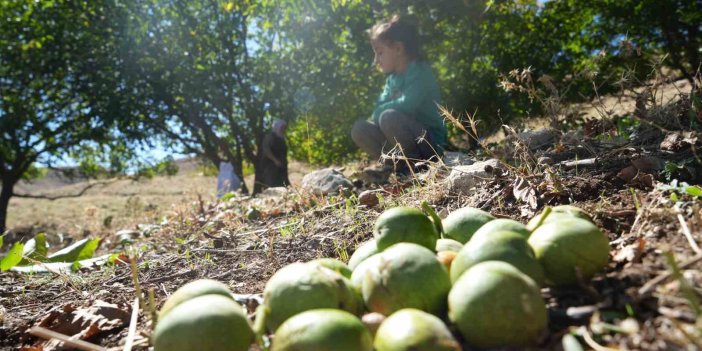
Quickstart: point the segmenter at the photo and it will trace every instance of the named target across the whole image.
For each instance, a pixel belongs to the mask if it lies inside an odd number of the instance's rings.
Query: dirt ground
[[[199,199],[214,202],[217,182],[216,175],[208,175],[199,160],[192,158],[186,158],[175,161],[180,171],[174,176],[158,176],[151,179],[114,179],[90,188],[80,197],[66,197],[53,200],[15,197],[11,199],[8,215],[8,228],[12,228],[14,232],[33,234],[43,231],[79,237],[94,235],[102,236],[111,234],[123,229],[136,229],[138,224],[149,223],[158,223],[171,214],[176,209]],[[51,173],[47,177],[31,182],[22,182],[17,186],[16,193],[49,196],[78,194],[85,188],[95,182],[82,179],[70,179]],[[309,172],[311,166],[291,160],[289,176],[293,186],[299,186],[304,175]],[[253,189],[253,174],[244,178],[249,189]]]
[[[134,315],[132,307],[138,292],[131,273],[136,272],[141,291],[153,291],[156,308],[181,285],[198,278],[212,278],[228,284],[251,314],[269,277],[286,264],[327,256],[346,261],[359,244],[372,237],[372,223],[383,210],[399,205],[417,206],[424,200],[443,216],[459,207],[472,206],[525,223],[548,205],[573,204],[586,210],[610,240],[610,260],[607,268],[589,282],[566,288],[543,287],[542,292],[549,311],[549,332],[533,350],[561,350],[564,335],[574,335],[585,350],[694,350],[702,347],[702,335],[698,321],[702,251],[699,246],[702,223],[702,189],[670,181],[674,178],[699,185],[702,168],[697,155],[696,128],[690,120],[702,121],[702,113],[684,98],[665,107],[645,105],[635,111],[636,124],[626,131],[613,122],[582,122],[579,131],[560,131],[546,147],[530,147],[528,141],[509,135],[501,145],[486,147],[475,158],[499,157],[502,166],[470,192],[452,192],[445,179],[453,169],[437,163],[415,177],[392,178],[383,186],[365,185],[348,194],[321,197],[296,190],[258,198],[238,197],[222,203],[201,196],[173,206],[159,223],[159,228],[123,246],[116,237],[105,237],[97,254],[122,253],[116,263],[80,269],[75,274],[55,273],[29,275],[10,272],[0,273],[0,350],[53,350],[57,347],[27,332],[30,327],[39,325],[70,335],[82,333],[85,340],[112,350],[123,349],[126,342],[134,343],[134,350],[147,350],[152,320],[149,307]],[[378,206],[361,205],[356,194],[369,188],[380,194]],[[133,315],[137,318],[136,325],[128,321]],[[130,326],[136,326],[135,333],[130,334]]]

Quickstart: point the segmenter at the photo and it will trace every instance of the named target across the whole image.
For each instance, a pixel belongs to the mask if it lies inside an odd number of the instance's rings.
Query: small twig
[[[155,290],[153,287],[149,288],[148,297],[148,304],[149,312],[151,317],[152,323],[151,322],[152,329],[156,327],[155,326],[158,320],[158,316],[156,308],[155,299]]]
[[[346,201],[340,201],[338,202],[326,205],[320,208],[314,208],[307,211],[304,214],[323,212],[330,209],[335,208],[342,206],[345,202]],[[284,227],[292,225],[293,224],[286,224],[272,229],[280,229]]]
[[[95,186],[100,185],[107,185],[115,182],[122,179],[116,178],[108,181],[102,181],[91,183],[87,185],[81,190],[77,193],[73,194],[59,195],[54,196],[46,195],[23,194],[19,193],[14,193],[13,196],[19,198],[42,199],[52,201],[59,199],[80,197],[88,190]]]
[[[581,327],[581,333],[585,342],[587,343],[589,347],[596,351],[618,351],[618,349],[611,348],[600,345],[593,339],[586,327]]]
[[[152,284],[161,282],[166,281],[173,281],[175,277],[176,278],[179,278],[184,277],[191,278],[197,275],[197,271],[193,270],[189,270],[187,271],[178,273],[166,276],[161,277],[147,281],[145,284]],[[191,250],[191,252],[193,251],[195,250]]]
[[[700,348],[700,340],[686,331],[679,321],[674,318],[670,318],[671,323],[672,323],[685,338],[696,346]]]
[[[144,304],[142,301],[143,298],[141,288],[139,281],[138,272],[138,268],[136,264],[136,262],[138,255],[135,254],[134,256],[130,257],[130,265],[132,273],[132,279],[134,284],[137,297],[140,301],[140,305],[143,306]]]
[[[127,335],[123,351],[131,351],[133,344],[134,338],[136,334],[137,325],[137,321],[140,307],[139,304],[140,300],[137,296],[134,301],[132,307],[132,313],[130,321],[128,335]]]
[[[288,223],[273,227],[269,227],[246,232],[232,234],[231,236],[236,237],[242,237],[249,236],[253,234],[257,234],[256,235],[268,232],[269,231],[275,231],[292,225],[297,223]],[[337,203],[331,204],[319,209],[312,210],[305,213],[306,214],[310,212],[320,211],[338,206],[342,205],[344,202],[339,202]]]
[[[570,169],[580,167],[594,167],[598,166],[598,158],[587,158],[589,159],[584,159],[572,161],[565,161],[560,164],[566,168],[566,169]]]
[[[49,272],[57,276],[62,280],[76,292],[80,292],[82,290],[69,278],[71,277],[66,274],[59,271],[55,270],[49,266],[46,262],[42,262],[32,258],[28,257],[26,258],[36,266],[41,266]]]
[[[477,208],[481,209],[482,210],[487,210],[488,208],[496,198],[504,193],[505,188],[495,192],[490,198],[483,203],[478,205]]]
[[[677,217],[681,225],[682,231],[694,252],[699,255],[702,251],[696,242],[694,238],[693,238],[689,228],[684,218],[681,213],[677,213]]]
[[[663,306],[658,306],[657,312],[663,316],[671,319],[680,320],[686,323],[690,323],[694,324],[696,321],[696,316],[692,313],[688,311],[670,308]]]
[[[672,271],[666,271],[648,282],[643,287],[639,289],[638,294],[641,296],[647,295],[654,287],[666,280],[674,274]],[[690,266],[702,260],[702,254],[698,254],[679,266],[682,269],[688,268]]]
[[[51,330],[43,327],[37,326],[33,326],[29,331],[29,333],[35,336],[43,338],[48,340],[55,339],[62,342],[66,346],[82,350],[89,351],[107,351],[107,349],[80,339],[72,339],[68,336]]]

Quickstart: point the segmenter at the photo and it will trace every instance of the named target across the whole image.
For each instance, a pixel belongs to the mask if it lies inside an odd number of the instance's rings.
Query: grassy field
[[[81,237],[89,235],[104,235],[123,229],[135,228],[139,223],[158,223],[166,215],[199,199],[210,201],[215,199],[217,177],[204,174],[202,166],[196,160],[178,160],[179,171],[177,175],[168,177],[161,176],[150,179],[130,180],[131,179],[112,180],[103,185],[97,185],[89,189],[81,197],[69,197],[52,200],[14,197],[11,201],[8,216],[8,228],[25,233],[43,231],[68,234]],[[89,183],[84,180],[71,181],[54,175],[50,175],[42,179],[29,183],[22,183],[16,188],[17,193],[49,196],[77,194]],[[307,165],[293,161],[290,165],[290,178],[293,185],[300,185],[303,175],[311,169]],[[247,176],[245,181],[252,190],[253,176]]]

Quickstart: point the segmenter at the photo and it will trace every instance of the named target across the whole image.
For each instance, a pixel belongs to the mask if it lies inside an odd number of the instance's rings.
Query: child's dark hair
[[[419,35],[416,26],[403,20],[402,21],[398,15],[394,15],[389,21],[376,24],[370,29],[369,33],[371,40],[378,41],[385,43],[394,43],[399,42],[403,44],[406,53],[409,58],[422,61],[425,60],[425,56],[421,48]]]

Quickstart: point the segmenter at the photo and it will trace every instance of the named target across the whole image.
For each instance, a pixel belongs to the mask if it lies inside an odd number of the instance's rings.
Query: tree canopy
[[[79,154],[88,149],[110,150],[118,152],[128,136],[137,133],[136,121],[129,118],[131,112],[122,108],[124,101],[139,98],[125,93],[126,87],[118,71],[117,39],[123,30],[119,25],[119,9],[113,4],[86,2],[79,3],[58,1],[1,1],[0,6],[0,126],[0,180],[2,184],[0,195],[0,233],[5,229],[7,207],[15,184],[23,177],[30,175],[33,166],[38,162],[46,166],[70,153]]]

